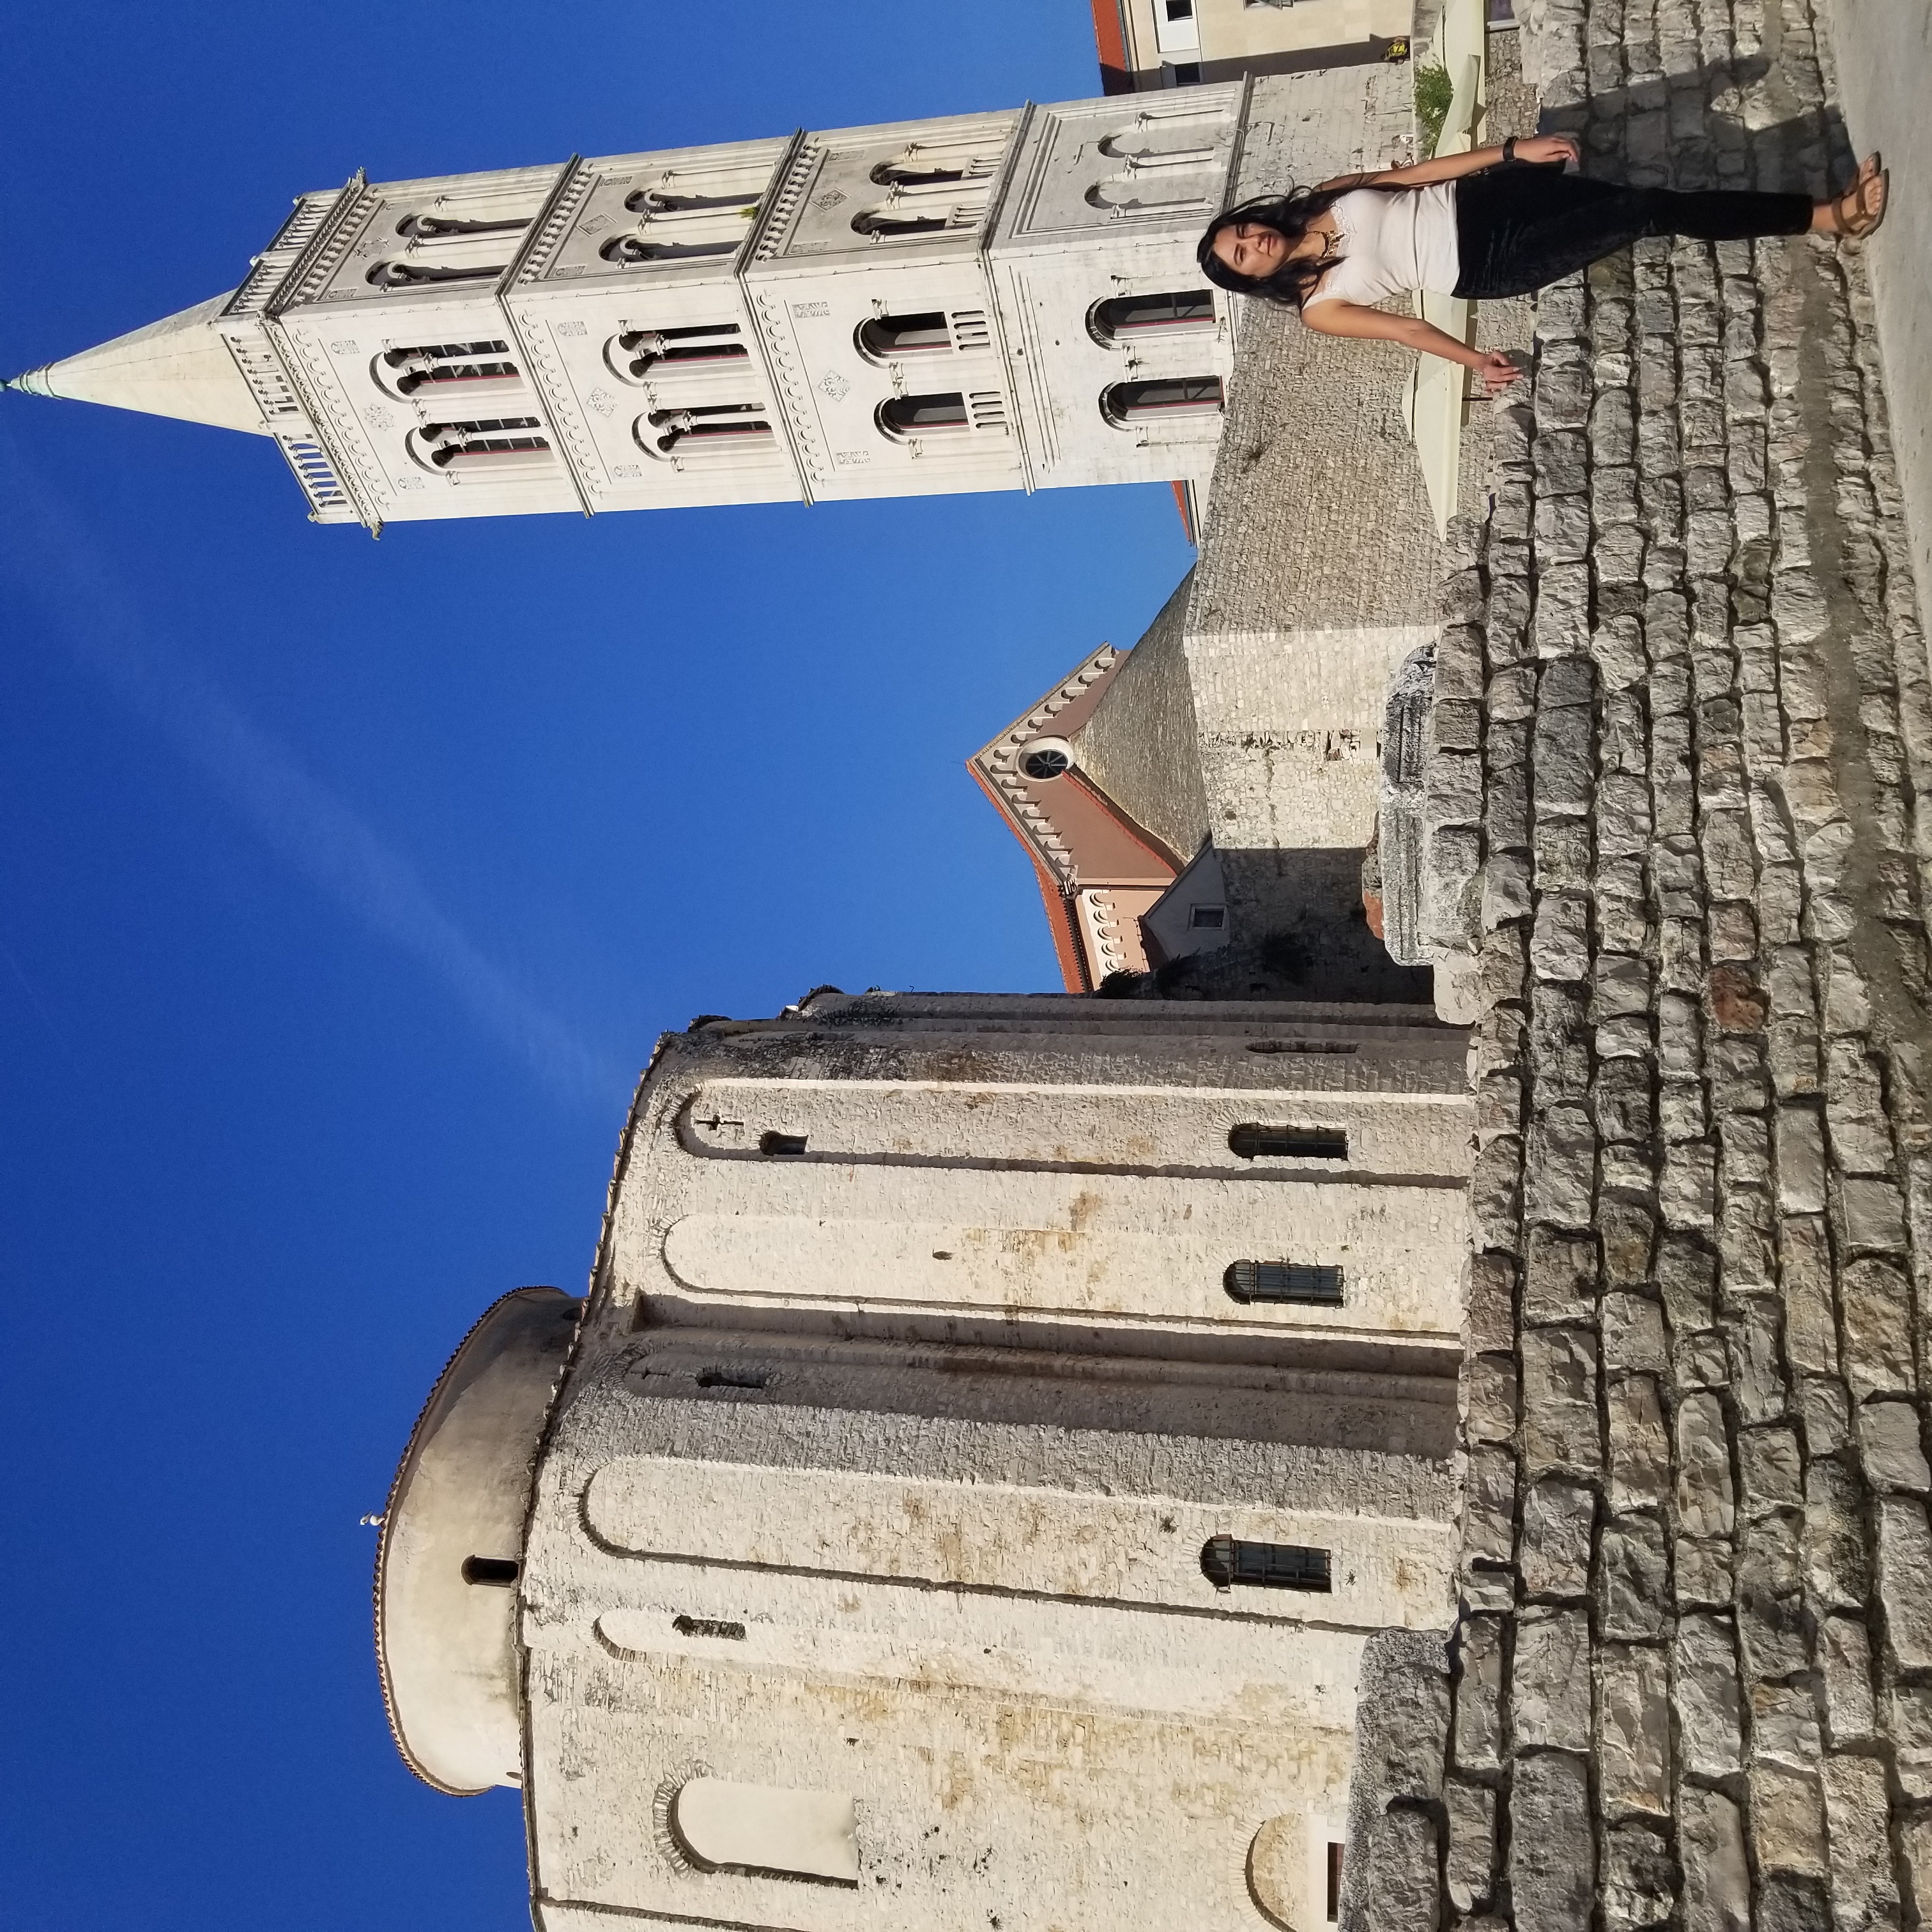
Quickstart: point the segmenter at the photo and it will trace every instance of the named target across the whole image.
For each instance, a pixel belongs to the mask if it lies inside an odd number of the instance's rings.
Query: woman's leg
[[[1814,206],[1806,196],[1740,191],[1684,192],[1629,188],[1539,167],[1503,168],[1469,177],[1457,184],[1461,272],[1456,293],[1474,298],[1496,298],[1530,292],[1646,236],[1676,233],[1712,241],[1804,232],[1812,225]]]

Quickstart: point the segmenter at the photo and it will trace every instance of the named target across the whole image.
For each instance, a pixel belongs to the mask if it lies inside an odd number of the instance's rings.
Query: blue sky
[[[1132,641],[1190,561],[1164,488],[394,527],[382,538],[313,526],[272,449],[221,432],[9,394],[0,409],[0,1019],[8,1077],[1,1133],[8,1637],[0,1833],[14,1924],[48,1928],[525,1925],[521,1821],[510,1794],[454,1802],[414,1783],[388,1744],[370,1659],[367,1529],[428,1384],[474,1314],[517,1282],[583,1286],[628,1091],[656,1035],[704,1011],[766,1014],[814,984],[1038,989],[1058,980],[1030,875],[960,761],[1100,640]],[[73,0],[14,16],[0,103],[5,182],[0,359],[10,373],[88,345],[233,285],[298,190],[380,178],[1086,96],[1098,82],[1082,0],[980,0],[971,8],[842,5],[105,5]]]

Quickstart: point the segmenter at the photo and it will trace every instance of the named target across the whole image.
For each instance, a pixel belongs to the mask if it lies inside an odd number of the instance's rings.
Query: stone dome
[[[516,1629],[523,1550],[535,1468],[545,1423],[567,1359],[581,1304],[553,1287],[518,1288],[496,1301],[471,1330],[438,1380],[416,1426],[392,1488],[382,1532],[375,1583],[376,1646],[386,1703],[396,1744],[412,1770],[438,1790],[462,1796],[521,1780],[521,1700]]]

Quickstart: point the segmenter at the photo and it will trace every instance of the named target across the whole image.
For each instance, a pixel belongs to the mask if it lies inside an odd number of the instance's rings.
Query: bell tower
[[[14,382],[14,388],[170,414],[274,436],[322,522],[348,522],[885,496],[1208,478],[1234,345],[1228,299],[1204,284],[1192,256],[1202,225],[1228,198],[1244,143],[1266,147],[1282,111],[1257,128],[1256,92],[1282,81],[1207,86],[1157,98],[1119,98],[403,182],[304,194],[237,290]],[[1338,101],[1361,139],[1358,70],[1292,77]]]

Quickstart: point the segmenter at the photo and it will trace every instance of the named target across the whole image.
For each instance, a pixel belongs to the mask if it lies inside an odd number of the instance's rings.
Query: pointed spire
[[[89,350],[14,376],[4,386],[18,392],[90,402],[257,434],[268,434],[260,410],[215,323],[230,297],[226,293]]]

